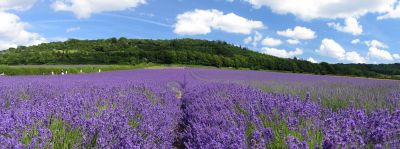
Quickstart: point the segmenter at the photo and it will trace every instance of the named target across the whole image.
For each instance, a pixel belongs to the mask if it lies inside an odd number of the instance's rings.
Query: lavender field
[[[370,79],[269,72],[185,68],[181,69],[134,70],[88,74],[56,76],[30,76],[0,77],[0,148],[288,148],[292,149],[315,148],[333,149],[340,148],[400,148],[400,81]]]

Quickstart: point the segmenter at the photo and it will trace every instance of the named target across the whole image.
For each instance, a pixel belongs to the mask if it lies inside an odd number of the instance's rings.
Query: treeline
[[[173,64],[196,65],[200,65],[220,67],[245,68],[256,70],[272,70],[319,74],[345,75],[369,77],[384,78],[396,78],[400,73],[400,64],[375,65],[369,64],[334,64],[322,63],[316,64],[303,60],[295,58],[291,59],[278,58],[273,56],[267,55],[252,51],[244,47],[236,46],[227,43],[223,41],[214,41],[191,39],[157,40],[117,38],[109,38],[111,39],[89,40],[81,40],[71,39],[64,42],[55,42],[42,44],[37,46],[12,48],[0,52],[0,64],[11,65],[24,65],[67,64],[71,65],[76,64],[113,64],[134,65],[144,63]]]

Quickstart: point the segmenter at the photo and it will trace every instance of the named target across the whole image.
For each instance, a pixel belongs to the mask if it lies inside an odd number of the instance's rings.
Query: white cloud
[[[262,41],[262,45],[267,46],[273,47],[278,46],[282,44],[282,41],[278,39],[268,37],[266,38]]]
[[[350,52],[346,52],[344,60],[345,59],[347,61],[349,61],[353,63],[366,63],[366,59],[358,54],[356,51],[352,51]]]
[[[92,14],[104,12],[115,11],[120,11],[125,10],[130,8],[134,8],[140,5],[145,4],[146,4],[146,0],[57,0],[52,4],[52,8],[57,11],[68,11],[74,13],[77,18],[89,18]]]
[[[301,55],[303,54],[303,50],[298,48],[295,49],[297,50],[292,51],[288,51],[283,49],[279,49],[273,48],[264,47],[264,49],[263,47],[261,53],[266,54],[272,55],[278,57],[285,58],[289,58]]]
[[[363,30],[363,28],[359,23],[356,18],[350,17],[348,18],[346,18],[345,21],[344,25],[343,25],[339,23],[328,23],[328,27],[329,26],[341,32],[349,33],[353,35],[358,35],[362,34]]]
[[[390,61],[398,60],[400,59],[400,55],[398,54],[394,54],[390,53],[388,50],[385,49],[389,48],[389,46],[382,42],[377,40],[373,40],[369,41],[364,41],[365,45],[369,47],[368,54],[369,57],[379,60]]]
[[[353,44],[357,44],[361,42],[361,40],[359,39],[355,39],[350,42]]]
[[[383,15],[379,16],[378,17],[377,19],[379,20],[386,19],[391,19],[400,18],[400,2],[395,8],[388,11],[389,12]]]
[[[310,57],[306,60],[312,63],[318,63],[318,61],[317,61],[311,57]]]
[[[388,46],[384,43],[380,41],[376,40],[372,40],[370,41],[366,41],[364,42],[366,46],[371,47],[384,48],[388,48]]]
[[[304,20],[308,20],[320,18],[325,18],[334,19],[338,18],[359,17],[364,15],[368,13],[385,13],[392,9],[394,4],[396,3],[396,0],[340,0],[243,0],[251,4],[256,8],[259,8],[263,6],[271,8],[272,11],[279,14],[292,14]]]
[[[337,43],[334,40],[330,39],[325,39],[327,38],[323,39],[319,49],[315,51],[318,53],[324,56],[327,56],[339,59],[341,59],[346,56],[345,55],[346,51],[345,50],[341,45]]]
[[[348,61],[352,63],[366,63],[366,60],[355,51],[347,52],[346,51],[342,46],[335,41],[334,40],[325,38],[326,39],[323,39],[321,43],[320,48],[316,50],[316,52],[324,56],[335,58],[341,61]]]
[[[254,39],[250,36],[247,37],[242,41],[246,44],[250,44],[253,40]]]
[[[17,47],[17,45],[5,42],[1,41],[0,42],[0,51],[5,50],[12,47]]]
[[[216,30],[220,30],[231,33],[250,34],[253,30],[265,27],[261,21],[255,21],[244,18],[233,13],[224,14],[223,12],[214,9],[210,10],[203,10],[197,9],[193,11],[186,12],[177,16],[177,20],[174,31],[176,34],[185,35],[191,35],[206,34],[210,33],[213,29]]]
[[[254,46],[252,47],[256,47],[259,41],[261,41],[263,37],[262,34],[257,31],[255,31],[253,36],[250,36],[244,39],[244,43],[246,44],[250,44],[250,43]]]
[[[308,40],[316,38],[315,32],[312,30],[305,27],[297,26],[293,29],[288,29],[284,31],[277,31],[277,34],[283,36],[298,40]]]
[[[4,50],[11,47],[15,47],[21,45],[29,46],[30,45],[36,45],[47,41],[45,38],[36,33],[33,33],[26,30],[26,28],[30,25],[28,24],[20,21],[19,17],[13,14],[5,12],[0,12],[0,19],[1,17],[0,26],[0,50]]]
[[[67,33],[79,31],[80,29],[80,27],[70,27],[72,28],[68,28],[66,31]]]
[[[393,61],[394,59],[390,52],[382,49],[379,49],[379,47],[370,47],[369,49],[368,56],[373,57],[371,58],[376,58],[382,60]]]
[[[295,39],[290,39],[286,40],[286,42],[292,45],[296,45],[300,43],[300,41]]]
[[[34,5],[37,0],[1,0],[0,3],[0,11],[15,10],[20,11],[24,11],[29,9]]]
[[[400,54],[393,54],[393,58],[397,60],[400,60]]]
[[[262,40],[263,37],[262,34],[256,31],[255,30],[255,34],[253,38],[253,43],[252,43],[254,47],[256,47],[258,42]]]

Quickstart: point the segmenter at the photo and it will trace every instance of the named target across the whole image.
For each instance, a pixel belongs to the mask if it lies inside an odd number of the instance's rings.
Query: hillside
[[[96,64],[96,65],[113,64],[133,65],[145,63],[170,64],[199,65],[221,67],[246,68],[257,70],[269,70],[319,74],[343,75],[367,77],[395,79],[399,79],[400,71],[400,64],[383,64],[379,65],[367,64],[332,64],[324,63],[314,64],[304,60],[296,59],[285,59],[259,53],[255,52],[243,47],[234,46],[223,41],[213,41],[193,39],[159,40],[116,38],[109,38],[111,39],[89,40],[79,40],[73,39],[63,42],[55,42],[42,44],[37,46],[12,48],[0,52],[0,64],[9,65],[55,65]]]

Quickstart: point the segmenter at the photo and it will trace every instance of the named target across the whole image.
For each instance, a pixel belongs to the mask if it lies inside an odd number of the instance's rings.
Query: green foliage
[[[102,112],[106,110],[110,107],[109,106],[108,104],[101,105],[103,104],[97,103],[97,105],[98,111],[94,113],[96,117],[97,116],[100,116],[104,113]]]
[[[27,146],[30,144],[33,138],[38,136],[39,134],[39,132],[36,126],[33,126],[31,129],[24,133],[22,139],[22,143]]]
[[[139,122],[133,119],[130,119],[128,123],[130,127],[131,126],[132,128],[136,128],[141,124]]]
[[[329,64],[324,62],[319,64],[314,64],[305,60],[297,59],[285,59],[259,53],[243,47],[234,46],[223,41],[214,41],[191,39],[157,40],[118,38],[109,38],[111,39],[88,40],[83,40],[71,39],[64,42],[58,42],[46,43],[36,46],[12,48],[0,52],[0,64],[7,65],[75,65],[79,64],[114,65],[134,65],[144,63],[169,64],[199,65],[219,67],[248,68],[255,70],[271,70],[306,73],[344,75],[383,78],[396,79],[400,79],[400,64],[375,65],[371,64]],[[26,69],[8,70],[5,72],[12,72],[8,75],[19,74],[38,74],[38,70],[31,68]],[[6,68],[0,66],[0,72],[4,72]],[[49,73],[50,71],[44,71],[44,68],[40,68],[40,72],[45,72]],[[78,72],[73,69],[68,71],[72,73]],[[24,71],[22,72],[13,72],[14,71]]]
[[[286,145],[286,140],[289,135],[295,137],[301,141],[306,141],[310,148],[318,148],[316,147],[322,148],[323,134],[321,128],[316,128],[313,125],[311,120],[306,120],[306,118],[302,117],[299,118],[298,127],[295,127],[307,131],[307,136],[302,136],[305,135],[298,131],[301,130],[291,130],[287,123],[287,117],[282,119],[277,110],[278,109],[274,109],[273,113],[275,114],[271,117],[267,117],[267,115],[261,114],[257,116],[262,122],[263,128],[271,128],[273,131],[273,141],[266,144],[266,148],[288,148],[287,143]],[[253,133],[257,128],[256,124],[252,121],[248,121],[246,125],[245,134],[245,138],[248,145],[250,145],[251,141],[253,138]],[[248,112],[237,104],[235,106],[235,111],[246,116],[246,117],[250,116]]]
[[[10,108],[11,104],[10,100],[6,100],[6,101],[5,105],[6,109]]]
[[[267,148],[288,148],[285,141],[289,135],[295,137],[301,141],[306,141],[310,148],[315,148],[317,147],[322,148],[323,134],[321,129],[320,128],[316,128],[312,129],[311,127],[312,125],[312,121],[301,118],[299,119],[298,128],[307,131],[308,136],[303,136],[303,134],[299,132],[301,130],[293,130],[289,129],[288,125],[285,118],[281,118],[276,110],[275,112],[274,110],[275,115],[270,119],[265,115],[262,114],[259,116],[262,121],[265,128],[271,128],[273,131],[273,141],[271,144],[267,144]]]
[[[147,99],[151,100],[152,105],[156,105],[158,101],[157,97],[156,96],[152,91],[147,89],[143,89],[143,93],[146,97]]]
[[[30,99],[30,95],[29,94],[25,92],[21,92],[20,94],[19,92],[19,98],[22,100],[29,100]]]
[[[95,148],[96,147],[98,135],[98,131],[96,129],[96,131],[90,142],[92,142],[84,147],[88,149]]]
[[[246,116],[249,116],[250,114],[250,113],[246,111],[246,110],[239,106],[241,105],[237,104],[235,106],[236,113],[237,112]]]
[[[246,126],[245,134],[246,138],[245,138],[247,143],[250,148],[251,145],[251,141],[253,138],[253,136],[252,135],[257,128],[256,129],[256,124],[253,122],[248,122],[248,124]]]
[[[48,140],[44,143],[46,143],[45,148],[50,148],[50,142],[52,148],[80,148],[80,144],[82,143],[82,134],[81,134],[79,129],[75,128],[73,128],[69,125],[61,120],[57,119],[52,119],[50,125],[47,127],[49,128],[52,135],[51,140]],[[25,132],[23,134],[21,142],[26,146],[28,146],[32,143],[32,139],[39,136],[39,132],[37,126],[33,124],[33,127]],[[42,140],[38,140],[38,142],[35,142],[36,146],[37,149],[37,145],[42,142],[39,142]]]
[[[77,148],[81,147],[78,145],[82,143],[82,134],[81,134],[79,129],[73,128],[72,127],[61,120],[55,119],[53,119],[49,128],[52,134],[52,147],[55,148]]]
[[[134,117],[128,120],[128,125],[132,127],[132,128],[136,128],[139,127],[140,123],[140,122],[142,118],[141,114],[136,114]]]
[[[321,102],[323,103],[321,103],[323,107],[331,108],[333,111],[337,111],[341,109],[345,108],[349,106],[351,106],[351,104],[349,100],[343,100],[336,98],[328,98],[326,99],[322,99]]]

